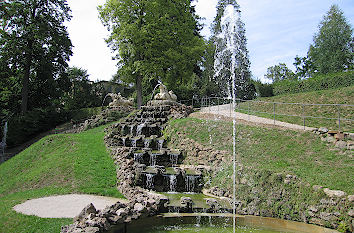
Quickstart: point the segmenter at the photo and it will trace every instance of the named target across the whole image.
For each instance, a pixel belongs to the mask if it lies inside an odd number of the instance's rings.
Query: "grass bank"
[[[62,225],[70,224],[72,219],[47,219],[19,214],[12,210],[12,207],[29,199],[53,195],[74,193],[95,194],[116,197],[124,197],[116,190],[116,175],[114,163],[106,149],[103,139],[105,126],[101,126],[78,134],[58,134],[45,137],[22,152],[11,159],[0,165],[0,232],[59,232]]]
[[[312,133],[308,132],[301,132],[272,128],[259,127],[239,124],[237,127],[237,153],[243,165],[260,171],[265,170],[275,173],[287,173],[295,175],[305,182],[307,182],[311,185],[321,185],[328,188],[342,190],[350,194],[354,194],[354,160],[350,157],[351,151],[344,151],[328,146]],[[184,136],[194,140],[205,146],[210,146],[216,149],[230,151],[230,158],[232,154],[232,122],[187,118],[171,121],[166,133],[170,136],[171,142],[180,140],[177,135],[177,132],[182,132]],[[230,178],[232,173],[232,168],[231,164],[225,164],[224,169],[217,176],[213,178],[213,184],[218,186],[231,187],[232,179]]]
[[[273,119],[274,117],[273,112],[275,108],[276,116],[276,120],[302,125],[304,124],[304,120],[302,116],[306,116],[305,121],[305,126],[316,127],[325,127],[336,130],[339,128],[338,116],[340,115],[341,120],[340,124],[341,130],[349,132],[354,132],[353,121],[343,120],[346,119],[354,119],[354,107],[344,106],[340,107],[336,106],[310,106],[305,104],[339,104],[354,105],[354,86],[349,87],[326,90],[308,92],[259,98],[255,100],[258,101],[270,102],[271,103],[249,102],[240,104],[239,107],[241,108],[240,112],[263,117]],[[330,120],[317,118],[316,118],[313,117],[317,117],[334,118]],[[282,103],[301,103],[300,105],[290,104],[279,104]],[[273,102],[277,102],[274,106]],[[290,116],[284,116],[286,115],[292,115]]]

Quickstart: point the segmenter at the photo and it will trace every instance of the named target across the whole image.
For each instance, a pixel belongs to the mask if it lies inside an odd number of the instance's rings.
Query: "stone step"
[[[183,158],[183,154],[181,151],[177,150],[166,149],[160,150],[150,150],[145,149],[141,150],[136,150],[132,153],[133,155],[134,161],[147,166],[155,166],[155,165],[168,167],[175,166],[178,164],[182,163]]]
[[[138,171],[136,179],[136,185],[147,189],[159,192],[184,192],[197,193],[201,192],[203,185],[203,178],[202,173],[196,170],[192,169],[182,169],[178,167],[170,168],[166,168],[162,166],[148,167],[142,165]]]

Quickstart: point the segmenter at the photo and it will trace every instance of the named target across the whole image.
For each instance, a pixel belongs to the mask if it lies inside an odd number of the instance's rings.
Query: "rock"
[[[309,223],[321,226],[324,226],[323,220],[316,218],[311,218],[309,222]]]
[[[346,136],[342,133],[336,133],[338,134],[334,134],[336,135],[334,136],[336,140],[338,140],[339,141],[344,139],[345,137]]]
[[[323,188],[324,193],[329,197],[331,198],[335,197],[340,198],[346,196],[346,193],[342,191],[338,190],[331,190],[327,188],[325,188],[324,190]]]
[[[76,221],[80,221],[84,219],[91,214],[97,214],[97,210],[96,209],[92,203],[91,203],[85,207],[80,213],[79,215],[74,218],[74,222]]]
[[[354,209],[351,209],[348,213],[348,214],[350,217],[354,217]]]
[[[327,142],[331,143],[335,143],[336,141],[336,139],[335,138],[331,136],[327,136],[326,139]]]
[[[346,149],[347,147],[347,142],[343,141],[338,141],[335,143],[335,147],[342,149]]]
[[[332,215],[330,213],[322,212],[320,213],[320,217],[322,220],[329,221],[332,219]]]
[[[317,130],[322,134],[324,134],[328,132],[329,130],[328,129],[324,127],[321,127]]]
[[[347,197],[349,202],[354,202],[354,195],[348,195],[348,197]]]
[[[313,211],[308,211],[308,215],[311,217],[315,217],[315,213],[311,212]]]
[[[347,149],[350,150],[354,150],[354,141],[348,141],[347,144]]]
[[[318,191],[322,189],[323,187],[319,185],[314,185],[313,188],[314,191]]]
[[[348,136],[351,140],[354,140],[354,133],[349,133]]]
[[[100,229],[97,227],[86,227],[84,230],[85,233],[96,233],[100,232]]]
[[[145,208],[145,206],[140,203],[135,203],[134,207],[134,211],[139,212],[143,211]]]
[[[319,212],[318,211],[318,208],[314,206],[310,206],[309,209],[311,211],[315,213]]]

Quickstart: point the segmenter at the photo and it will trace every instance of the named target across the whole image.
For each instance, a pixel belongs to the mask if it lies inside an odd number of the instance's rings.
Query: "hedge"
[[[348,87],[354,85],[354,71],[350,71],[346,72],[336,73],[324,75],[318,75],[305,80],[295,81],[297,80],[284,80],[277,82],[273,83],[273,91],[275,95],[290,94],[304,92],[314,91],[344,87]]]

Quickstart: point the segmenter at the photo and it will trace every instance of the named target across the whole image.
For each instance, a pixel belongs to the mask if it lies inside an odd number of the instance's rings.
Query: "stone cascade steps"
[[[170,167],[174,167],[181,163],[183,159],[181,151],[177,150],[166,149],[162,150],[157,150],[145,149],[145,148],[141,150],[136,150],[132,153],[132,157],[134,161],[140,164],[147,166],[159,166]]]
[[[126,118],[125,121],[115,124],[112,130],[108,136],[111,140],[111,144],[118,147],[123,147],[130,148],[130,153],[126,158],[132,160],[136,166],[135,173],[135,185],[143,188],[147,190],[164,193],[168,196],[175,194],[176,198],[173,197],[167,205],[166,211],[179,212],[208,212],[225,211],[230,210],[230,205],[223,202],[206,196],[201,193],[204,185],[204,180],[202,170],[181,165],[183,161],[183,151],[167,148],[166,141],[163,137],[162,133],[165,125],[169,119],[171,108],[170,106],[142,106],[141,110]],[[202,194],[203,198],[198,198]]]

